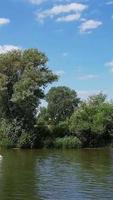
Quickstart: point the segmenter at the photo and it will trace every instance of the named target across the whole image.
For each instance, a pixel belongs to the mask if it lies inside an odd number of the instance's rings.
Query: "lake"
[[[3,158],[0,162],[0,200],[108,200],[113,199],[113,149],[81,149],[79,150],[16,150],[1,150],[0,152],[3,156]]]

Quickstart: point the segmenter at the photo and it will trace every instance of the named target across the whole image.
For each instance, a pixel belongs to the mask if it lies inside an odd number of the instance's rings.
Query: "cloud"
[[[66,16],[60,17],[57,18],[56,21],[61,22],[66,22],[75,21],[80,19],[81,15],[80,13],[75,13],[77,14],[71,14]]]
[[[105,64],[105,66],[109,67],[112,73],[113,73],[113,60],[110,61]]]
[[[80,25],[79,30],[80,28],[80,33],[83,33],[88,32],[88,33],[94,29],[96,29],[103,24],[101,23],[103,22],[99,21],[90,19],[91,20],[87,20]]]
[[[10,23],[10,19],[6,18],[0,18],[0,25],[5,25]]]
[[[37,20],[42,22],[45,18],[49,17],[51,18],[59,16],[60,17],[56,18],[56,21],[69,21],[73,19],[74,20],[75,18],[79,18],[79,15],[88,7],[84,4],[78,3],[70,3],[66,4],[53,6],[51,9],[49,9],[39,12],[36,13],[37,19]],[[60,16],[58,15],[63,15],[61,14],[69,14],[72,16]],[[76,13],[76,17],[75,15]]]
[[[77,93],[79,97],[83,99],[87,99],[89,96],[96,95],[101,92],[98,90],[78,90]]]
[[[0,54],[8,52],[8,51],[22,49],[20,47],[12,45],[0,45]]]
[[[29,0],[30,3],[34,4],[39,5],[45,2],[47,0]]]
[[[109,1],[105,3],[107,4],[105,5],[113,5],[113,1]]]
[[[98,79],[99,77],[99,75],[89,74],[87,75],[83,75],[78,77],[79,80],[87,80]]]

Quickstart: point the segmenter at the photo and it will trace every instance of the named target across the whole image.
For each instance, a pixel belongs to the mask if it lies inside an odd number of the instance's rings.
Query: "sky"
[[[12,49],[16,49],[37,48],[46,54],[49,59],[48,66],[60,77],[58,82],[52,84],[52,86],[64,85],[76,90],[79,96],[84,99],[91,95],[101,92],[107,94],[109,99],[113,98],[113,0],[0,0],[0,53],[3,53]]]

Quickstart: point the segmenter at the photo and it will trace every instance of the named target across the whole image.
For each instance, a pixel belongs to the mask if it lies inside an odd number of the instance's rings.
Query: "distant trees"
[[[88,101],[82,103],[76,112],[74,112],[70,119],[69,128],[70,126],[70,131],[73,133],[81,140],[84,147],[90,147],[103,146],[108,144],[111,142],[113,135],[113,103],[107,102],[106,100],[106,96],[101,93],[100,94],[93,96],[88,99]]]
[[[78,97],[76,91],[72,90],[66,86],[52,87],[45,96],[44,88],[49,84],[57,80],[58,78],[52,71],[48,69],[47,64],[48,59],[44,54],[36,49],[12,51],[0,55],[0,146],[12,147],[31,148],[48,147],[67,148],[94,147],[105,146],[112,143],[113,137],[113,103],[106,100],[106,95],[101,93],[97,95],[89,97],[87,101],[81,101]],[[45,99],[47,103],[47,107],[41,108],[39,113],[40,103],[42,99]]]

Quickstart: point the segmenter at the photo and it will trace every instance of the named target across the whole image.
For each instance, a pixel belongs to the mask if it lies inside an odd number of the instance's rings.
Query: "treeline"
[[[45,87],[46,87],[53,82],[58,80],[58,76],[53,73],[47,66],[48,60],[46,55],[36,49],[12,51],[0,55],[0,146],[11,148],[17,147],[22,148],[40,148],[44,147],[51,148],[69,148],[92,147],[101,147],[103,146],[112,145],[113,135],[113,103],[108,101],[105,94],[100,93],[97,95],[89,97],[87,101],[83,101],[78,98],[76,91],[64,86],[52,87],[45,95]],[[47,103],[47,107],[40,108],[40,105],[43,98]]]
[[[101,147],[109,145],[112,145],[113,133],[113,103],[106,100],[106,95],[100,93],[97,95],[89,97],[86,101],[81,101],[77,96],[76,92],[66,87],[52,87],[46,96],[46,100],[48,104],[47,108],[41,108],[40,113],[37,118],[37,126],[45,127],[45,131],[41,131],[47,133],[47,134],[43,140],[47,146],[60,147],[64,148],[93,147]],[[50,138],[49,136],[50,133]]]

